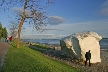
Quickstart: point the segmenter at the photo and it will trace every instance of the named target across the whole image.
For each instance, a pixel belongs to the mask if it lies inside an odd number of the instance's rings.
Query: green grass
[[[29,48],[23,45],[21,45],[21,48],[15,48],[15,44],[14,44],[10,45],[10,46],[7,57],[6,62],[3,68],[3,72],[82,72],[82,71],[67,65],[67,64],[54,60],[48,58],[43,55],[41,55],[43,54],[39,52]]]
[[[39,48],[48,49],[49,47],[47,45],[43,44],[34,44],[36,45],[32,45],[38,47]]]
[[[37,45],[32,45],[37,48],[30,48],[33,49],[42,53],[44,53],[46,51],[52,49],[45,46]]]

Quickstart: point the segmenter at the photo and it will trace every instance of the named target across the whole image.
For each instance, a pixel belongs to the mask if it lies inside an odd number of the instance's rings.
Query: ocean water
[[[108,50],[108,39],[104,39],[100,40],[99,44],[100,44],[101,49],[106,50]]]
[[[60,44],[60,40],[58,39],[39,39],[35,40],[29,39],[31,40],[24,40],[27,42],[36,42],[49,44]],[[99,41],[100,47],[104,49],[108,49],[108,39],[103,39]]]
[[[101,46],[108,46],[108,39],[101,39],[103,40],[99,40],[101,41],[99,42]]]
[[[58,39],[38,39],[34,40],[30,39],[31,40],[26,40],[26,42],[36,42],[49,44],[60,44],[60,40]]]

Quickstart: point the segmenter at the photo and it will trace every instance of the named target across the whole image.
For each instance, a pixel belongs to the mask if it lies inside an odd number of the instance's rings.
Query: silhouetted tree
[[[17,34],[18,27],[18,23],[14,22],[16,21],[11,21],[8,27],[9,27],[10,35],[14,38],[16,38]]]

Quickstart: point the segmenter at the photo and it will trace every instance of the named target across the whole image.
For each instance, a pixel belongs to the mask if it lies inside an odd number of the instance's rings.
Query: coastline
[[[51,48],[51,47],[55,47],[56,49],[61,50],[61,48],[60,44],[54,43],[56,44],[51,43],[53,44],[44,43],[36,42],[24,42],[26,43],[37,44],[35,43],[42,44],[47,45],[47,46]],[[108,50],[108,46],[106,45],[100,45],[100,50]]]
[[[57,48],[57,47],[60,48],[60,39],[22,39],[23,42],[28,42],[39,43],[47,45],[50,47],[53,46]],[[102,38],[99,42],[100,46],[100,50],[108,50],[108,38]]]

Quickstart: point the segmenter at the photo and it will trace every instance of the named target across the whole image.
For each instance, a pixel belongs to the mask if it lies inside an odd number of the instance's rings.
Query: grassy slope
[[[80,72],[78,69],[74,68],[72,68],[72,67],[65,64],[61,62],[55,61],[57,60],[52,60],[44,56],[39,52],[31,49],[25,46],[21,46],[21,48],[15,48],[15,47],[11,45],[9,51],[8,50],[8,55],[6,61],[6,62],[3,68],[3,72]]]

